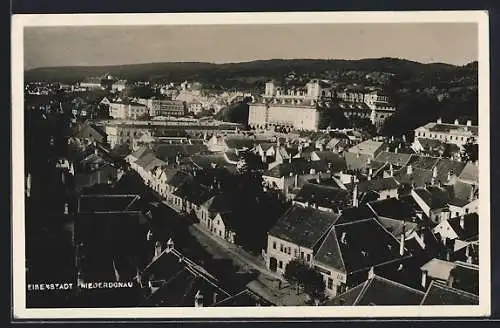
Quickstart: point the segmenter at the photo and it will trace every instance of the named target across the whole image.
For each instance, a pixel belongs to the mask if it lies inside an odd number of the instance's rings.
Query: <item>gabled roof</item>
[[[417,155],[412,155],[409,164],[411,164],[413,168],[418,168],[426,170],[432,170],[436,165],[440,159],[436,157],[421,156]]]
[[[350,152],[344,152],[344,157],[346,164],[347,169],[350,170],[355,170],[364,169],[364,168],[368,167],[368,162],[372,157],[371,155],[363,154],[358,154]]]
[[[416,213],[414,209],[411,205],[406,202],[406,199],[390,198],[372,202],[368,204],[378,217],[382,217],[394,219],[402,221],[411,221],[415,217]]]
[[[282,163],[264,172],[263,175],[273,177],[280,178],[286,176],[290,176],[290,174],[305,174],[309,173],[310,169],[310,164],[300,157],[296,159],[292,159],[291,163],[287,162]]]
[[[383,228],[377,220],[372,218],[372,219],[357,221],[341,224],[335,224],[320,247],[315,257],[315,262],[324,266],[333,268],[348,274],[369,269],[378,265],[401,258],[399,242],[388,232]]]
[[[158,159],[155,155],[154,153],[147,153],[142,156],[142,157],[135,161],[135,164],[140,167],[145,168],[149,165],[148,164]]]
[[[453,278],[453,287],[479,296],[479,267],[476,265],[466,263],[457,261],[455,263],[456,265],[452,272]]]
[[[436,281],[432,281],[425,295],[420,304],[421,305],[479,305],[479,296],[459,290],[445,285]]]
[[[89,172],[75,173],[75,190],[81,190],[82,188],[89,187],[94,185],[103,183],[107,183],[108,178],[115,178],[119,170],[109,163],[105,163],[105,164],[96,169]]]
[[[420,188],[414,189],[415,194],[419,196],[431,210],[434,209],[446,208],[449,200],[449,194],[444,190],[440,188],[436,187],[429,187],[427,188]]]
[[[310,208],[306,208],[296,205],[292,205],[271,229],[269,235],[294,243],[298,245],[312,249],[338,218],[337,214],[322,211]]]
[[[339,207],[343,208],[345,204],[349,201],[349,193],[346,191],[339,188],[310,183],[306,183],[300,190],[295,197],[294,200],[295,201],[306,203],[313,203],[321,207],[330,208],[335,208]]]
[[[370,191],[376,191],[393,190],[398,188],[398,184],[396,180],[392,177],[387,177],[389,178],[384,178],[368,180],[362,181],[358,183],[358,190],[360,193],[364,193]],[[349,184],[348,188],[352,188],[354,187]]]
[[[371,278],[343,294],[336,297],[331,301],[326,304],[328,305],[362,306],[365,305],[419,305],[425,293],[394,281],[376,275],[372,278]]]
[[[361,154],[374,156],[375,154],[384,144],[383,142],[371,140],[366,140],[350,148],[349,148],[348,152],[356,154],[357,153]]]
[[[460,179],[466,182],[469,182],[477,184],[479,183],[478,169],[478,165],[470,162],[465,165],[465,166],[461,173],[460,172],[459,179]]]
[[[82,195],[78,198],[78,202],[77,213],[96,213],[119,212],[136,211],[140,210],[139,203],[140,195]]]
[[[186,200],[197,205],[200,205],[206,202],[213,196],[213,192],[209,188],[202,185],[194,181],[187,181],[179,187],[174,193],[176,196]]]
[[[187,181],[188,181],[193,179],[192,175],[186,172],[178,170],[174,170],[176,171],[171,171],[172,173],[171,174],[167,174],[167,179],[166,183],[171,186],[175,188],[179,187],[181,185]]]
[[[448,173],[452,174],[459,175],[463,170],[466,164],[462,162],[452,160],[443,158],[439,159],[436,165],[437,171],[437,179],[442,182],[444,183],[447,181]]]
[[[141,146],[143,147],[139,147],[137,150],[130,154],[133,157],[137,159],[139,159],[144,156],[150,153],[153,153],[151,149],[147,146]]]
[[[147,266],[141,276],[144,282],[151,280],[154,281],[154,285],[159,288],[148,297],[145,300],[141,305],[158,306],[175,306],[179,307],[194,306],[195,300],[195,296],[198,291],[203,295],[203,306],[214,306],[214,296],[219,299],[226,299],[231,295],[219,286],[219,282],[209,273],[204,269],[186,257],[174,248],[170,251],[164,250],[159,257]]]
[[[411,154],[397,153],[385,151],[382,151],[376,156],[374,160],[378,162],[385,163],[387,163],[399,166],[406,166],[410,160],[412,155]]]
[[[478,236],[479,232],[479,217],[477,213],[471,213],[463,216],[464,224],[463,229],[460,224],[461,217],[460,216],[449,219],[448,222],[450,226],[455,232],[460,240],[467,241],[474,238]]]
[[[373,212],[371,208],[366,205],[362,205],[358,207],[353,207],[343,208],[342,213],[336,223],[341,224],[351,222],[368,219],[376,217],[374,212]]]
[[[202,205],[207,208],[210,212],[223,213],[231,212],[232,206],[231,208],[230,201],[227,196],[221,193],[216,193],[209,199],[204,203]]]
[[[432,170],[426,170],[418,168],[412,168],[411,174],[407,175],[407,169],[408,168],[404,167],[399,170],[394,172],[394,177],[399,183],[403,183],[411,185],[411,184],[415,184],[415,187],[422,187],[431,182],[432,178]]]

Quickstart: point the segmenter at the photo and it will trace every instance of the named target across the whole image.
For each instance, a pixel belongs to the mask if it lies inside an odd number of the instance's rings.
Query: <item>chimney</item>
[[[441,124],[442,123],[442,119],[440,118],[437,119],[437,124]]]
[[[321,182],[321,175],[319,171],[316,176],[316,180],[319,185]]]
[[[64,206],[64,215],[68,215],[69,213],[69,207],[68,203],[65,203]]]
[[[156,259],[157,258],[161,255],[162,250],[162,246],[160,241],[156,241],[155,246],[154,258]]]
[[[421,286],[426,289],[427,287],[427,278],[428,274],[427,270],[422,270],[421,282]]]
[[[455,125],[459,125],[459,123],[458,119],[455,119],[454,123]]]
[[[94,150],[94,154],[97,155],[98,155],[98,150],[96,147]]]
[[[342,244],[346,244],[347,243],[346,238],[347,235],[346,232],[342,232],[341,238],[340,240]]]
[[[447,282],[447,286],[451,288],[453,287],[454,281],[454,273],[455,269],[452,269],[449,274],[449,276]]]
[[[370,267],[368,274],[368,279],[371,279],[375,277],[374,269],[373,265],[372,267]]]
[[[472,186],[470,190],[469,199],[469,201],[473,201],[474,199],[474,186]]]
[[[460,222],[460,226],[463,230],[464,228],[464,226],[465,216],[463,215],[460,216],[460,220],[459,224]]]
[[[373,169],[374,168],[370,167],[368,173],[368,180],[372,180],[371,179],[373,175]]]
[[[218,303],[217,302],[217,298],[218,294],[215,292],[213,293],[213,297],[212,304]]]
[[[358,207],[358,186],[357,182],[354,186],[353,195],[353,207]]]
[[[203,307],[203,296],[199,290],[198,290],[195,296],[195,305],[193,306],[198,307]]]
[[[472,124],[471,120],[467,120],[466,124],[468,127],[472,126]]]
[[[147,237],[147,241],[150,241],[151,240],[153,235],[151,230],[148,230]]]
[[[169,238],[168,242],[167,243],[167,252],[168,252],[172,251],[174,247],[174,243],[172,239],[173,238]]]
[[[394,175],[394,170],[392,162],[389,167],[389,173],[392,178]]]
[[[410,163],[407,167],[407,175],[412,175],[413,171],[412,169],[412,165]]]
[[[397,146],[394,150],[394,153],[397,154],[398,153],[398,149]]]
[[[403,229],[400,240],[400,252],[399,250],[400,256],[402,256],[404,255],[405,247],[405,225],[403,225]]]

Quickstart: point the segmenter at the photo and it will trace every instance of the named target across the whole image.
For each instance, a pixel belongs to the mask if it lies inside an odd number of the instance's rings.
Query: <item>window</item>
[[[294,256],[297,257],[298,255],[298,251],[296,248],[294,251]]]
[[[467,214],[469,214],[469,210],[467,207],[465,210],[466,215]]]
[[[284,251],[283,246],[283,244],[280,244],[280,251],[283,252]]]
[[[327,288],[331,290],[333,289],[333,280],[330,278],[328,278],[327,284]]]
[[[276,245],[277,246],[275,241],[273,241],[273,249],[276,249]]]
[[[304,257],[304,252],[301,252],[301,256],[300,256],[302,260]]]
[[[311,255],[309,254],[307,254],[307,260],[305,261],[310,262],[311,258]]]
[[[281,261],[279,261],[278,266],[281,270],[283,267],[283,262]]]
[[[455,216],[459,216],[459,212],[455,212]]]
[[[291,247],[288,247],[288,254],[291,255]]]

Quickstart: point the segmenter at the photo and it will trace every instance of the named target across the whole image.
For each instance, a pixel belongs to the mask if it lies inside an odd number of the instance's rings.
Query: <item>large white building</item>
[[[249,124],[251,127],[267,129],[278,126],[298,130],[318,130],[319,113],[317,109],[317,103],[321,96],[321,81],[317,80],[311,80],[305,87],[291,88],[285,88],[278,85],[273,81],[266,83],[266,89],[260,100],[254,99],[250,105],[249,114]]]
[[[298,130],[318,130],[319,114],[318,107],[331,107],[331,111],[339,108],[346,117],[355,116],[367,118],[376,126],[380,127],[386,119],[396,111],[395,107],[391,105],[389,97],[376,90],[369,91],[348,89],[338,90],[332,87],[324,80],[313,79],[303,86],[292,86],[284,87],[272,81],[266,83],[265,92],[258,100],[254,98],[250,106],[248,123],[251,127],[269,129],[278,126]]]
[[[125,101],[119,101],[115,102],[109,102],[109,115],[115,119],[136,119],[148,113],[148,109],[146,105],[138,103]]]
[[[432,122],[415,129],[415,140],[420,138],[436,140],[446,143],[454,144],[460,147],[466,143],[471,139],[474,143],[478,143],[478,126],[473,126],[471,120],[467,121],[465,125],[461,124],[456,119],[453,124],[443,123],[441,119],[438,119],[437,122]]]

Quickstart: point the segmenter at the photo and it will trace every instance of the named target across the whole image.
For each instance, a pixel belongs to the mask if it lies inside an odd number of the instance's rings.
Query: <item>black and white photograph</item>
[[[14,318],[216,318],[249,317],[400,317],[485,316],[490,314],[489,66],[488,14],[480,11],[435,12],[263,13],[64,15],[13,15],[12,197]]]

